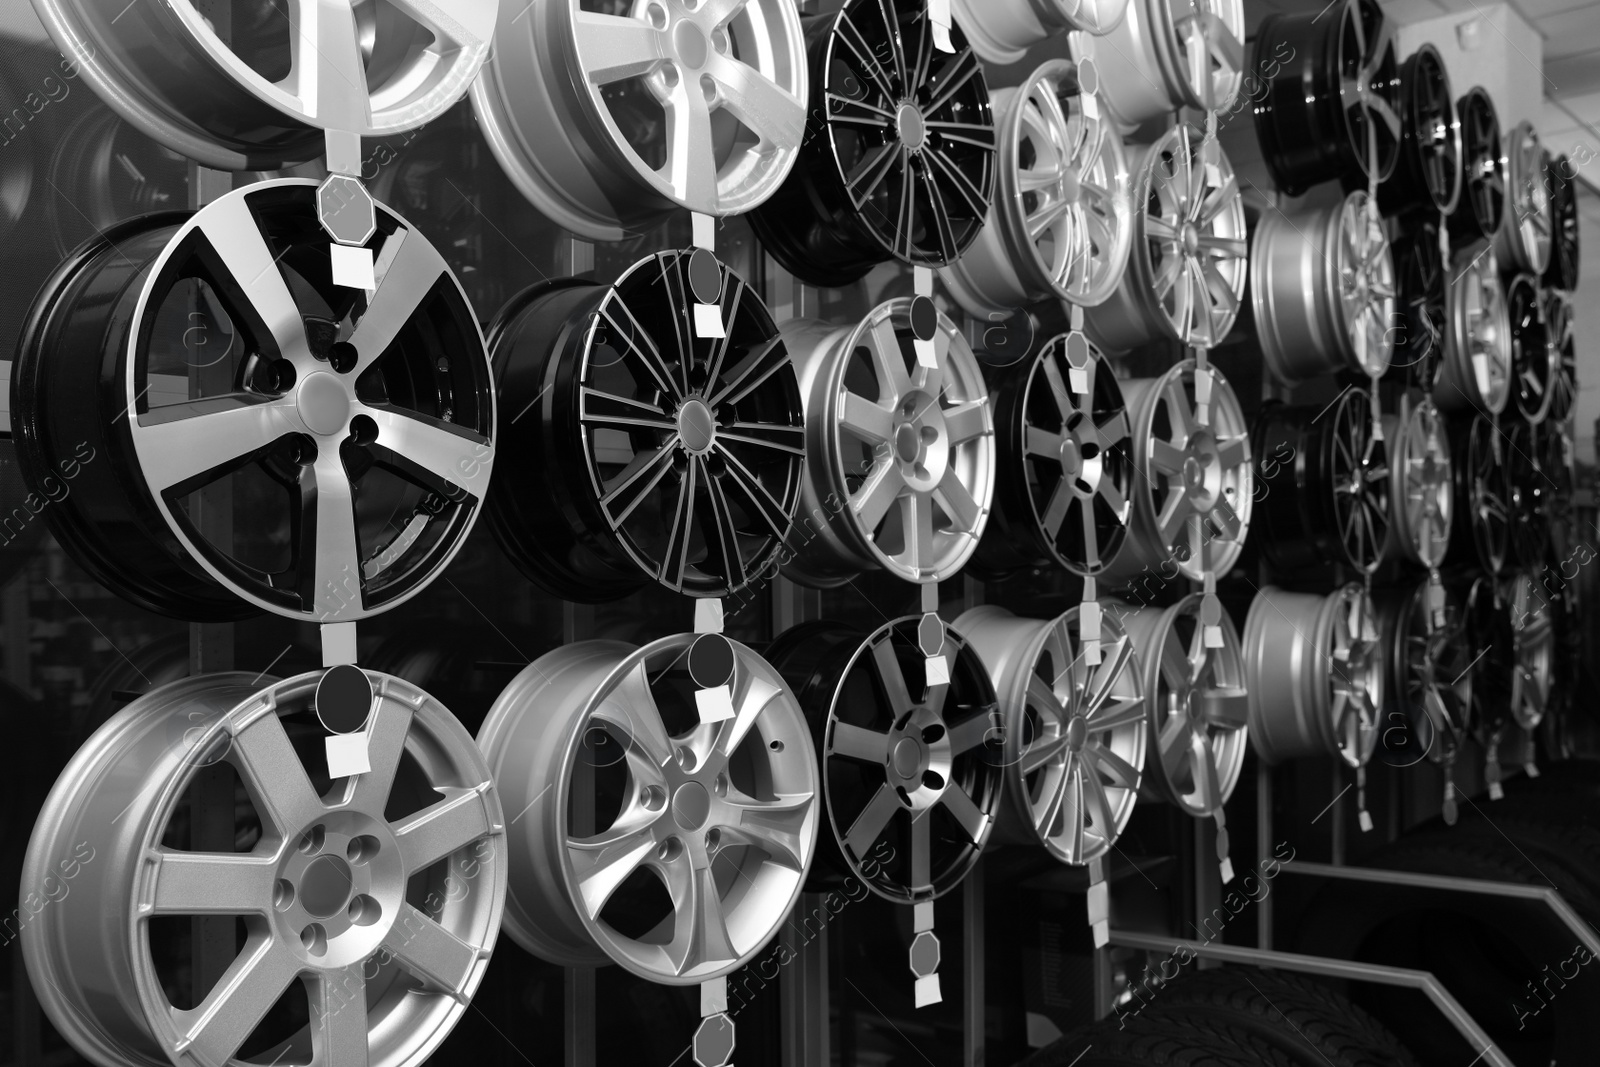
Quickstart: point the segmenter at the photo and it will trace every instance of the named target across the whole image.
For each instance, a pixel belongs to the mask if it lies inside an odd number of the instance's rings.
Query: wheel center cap
[[[891,758],[893,768],[901,778],[911,778],[919,772],[923,762],[925,749],[921,742],[911,737],[904,737],[893,746]]]
[[[923,115],[915,105],[909,102],[901,105],[896,114],[897,131],[902,142],[909,150],[916,151],[924,146],[926,139],[926,124]]]
[[[1067,725],[1065,736],[1068,748],[1074,752],[1081,751],[1087,739],[1088,730],[1086,719],[1081,716],[1074,716]]]
[[[710,410],[705,403],[697,399],[686,400],[679,410],[677,418],[678,431],[681,439],[688,450],[697,455],[703,454],[709,450],[715,438],[715,424]]]
[[[1205,478],[1205,465],[1200,459],[1194,456],[1190,456],[1185,459],[1183,469],[1185,485],[1193,489],[1198,489],[1203,486]]]
[[[706,823],[710,809],[710,796],[704,786],[696,782],[690,782],[679,787],[674,796],[672,805],[674,818],[680,827],[686,831],[698,830]]]
[[[296,398],[297,411],[306,426],[312,433],[322,436],[331,436],[341,431],[349,420],[350,395],[342,381],[333,373],[317,372],[306,377],[299,389]]]
[[[679,23],[673,33],[673,41],[680,61],[688,68],[698,69],[705,65],[709,52],[709,42],[703,30],[693,22],[685,20]]]
[[[349,865],[341,858],[324,855],[309,864],[302,875],[300,885],[300,897],[302,905],[308,913],[317,918],[329,918],[345,908],[353,887],[353,881]]]
[[[1076,478],[1082,470],[1083,464],[1082,456],[1078,442],[1069,437],[1063,440],[1059,454],[1060,462],[1065,478]]]
[[[913,424],[902,424],[895,433],[895,442],[896,452],[901,461],[907,463],[915,462],[919,457],[921,450],[921,443],[919,429]]]
[[[1193,223],[1185,222],[1182,226],[1180,232],[1182,243],[1185,250],[1191,256],[1197,254],[1199,250],[1199,232]]]

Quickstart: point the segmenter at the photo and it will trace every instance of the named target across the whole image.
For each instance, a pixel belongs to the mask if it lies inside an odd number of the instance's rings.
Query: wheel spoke
[[[759,348],[754,350],[727,373],[717,389],[706,402],[712,408],[738,403],[780,371],[792,363],[780,337],[774,337]]]
[[[899,799],[886,781],[877,790],[862,811],[851,824],[845,835],[844,844],[853,856],[858,858],[866,856],[872,845],[881,837],[895,812],[900,809]]]
[[[970,842],[974,844],[983,843],[990,821],[989,816],[982,812],[974,801],[958,787],[951,785],[941,795],[939,801],[960,826]]]
[[[370,98],[353,6],[321,0],[295,0],[289,5],[291,70],[284,84],[297,97],[304,114],[315,117],[325,129],[362,130],[369,122]]]
[[[975,400],[952,406],[944,411],[944,416],[948,442],[952,448],[989,433],[991,429],[989,410],[985,401]]]
[[[982,517],[982,509],[962,482],[954,468],[948,468],[933,494],[951,521],[953,531],[965,533],[971,533],[977,529]],[[930,547],[929,558],[925,561],[919,558],[919,565],[931,564],[932,521],[930,512],[924,520],[928,527],[927,538]],[[919,525],[919,542],[921,537],[921,530]]]
[[[726,839],[761,849],[772,863],[803,874],[806,868],[806,850],[805,831],[815,797],[809,793],[783,795],[772,801],[743,800],[737,801],[740,819],[739,824],[723,826]]]
[[[1103,649],[1103,660],[1095,669],[1093,677],[1093,687],[1085,696],[1083,712],[1093,726],[1098,726],[1094,717],[1112,695],[1112,691],[1127,670],[1133,654],[1132,642],[1124,635],[1116,639],[1108,649]]]
[[[316,975],[307,985],[310,1009],[309,1028],[312,1039],[312,1067],[361,1067],[369,1062],[371,1036],[366,999],[365,961],[332,972]]]
[[[582,68],[591,83],[603,85],[652,73],[670,53],[664,35],[642,19],[598,13],[574,9],[572,15],[578,50],[583,59]]]
[[[301,312],[245,198],[223,198],[195,216],[196,224],[219,261],[210,273],[231,314],[237,313],[259,332],[258,344],[272,343],[280,357],[290,360],[302,374],[317,364],[310,349]]]
[[[259,715],[233,738],[231,757],[259,814],[283,836],[297,833],[323,814],[324,806],[314,789],[303,765],[277,715],[269,711]]]
[[[579,400],[579,415],[586,429],[612,429],[627,432],[642,430],[673,432],[677,425],[658,404],[622,396],[589,386],[582,386]]]
[[[1029,424],[1025,429],[1024,446],[1027,454],[1058,461],[1064,440],[1063,435],[1051,432]]]
[[[1199,805],[1208,813],[1217,810],[1223,802],[1213,746],[1209,737],[1204,731],[1197,731],[1193,737],[1190,752],[1193,760],[1194,780]]]
[[[1020,773],[1025,776],[1032,774],[1060,757],[1067,751],[1067,738],[1063,736],[1037,739],[1025,749],[1018,765]]]
[[[672,744],[650,686],[645,664],[641,662],[634,667],[592,714],[593,718],[615,727],[622,735],[616,739],[636,751],[655,768],[663,768],[672,757]]]
[[[451,497],[465,493],[482,500],[486,491],[490,467],[483,461],[489,454],[488,439],[467,429],[409,411],[384,405],[366,405],[363,410],[378,426],[378,445],[422,471]]]
[[[380,699],[376,704],[368,729],[367,753],[370,771],[347,778],[343,806],[380,816],[388,801],[412,723],[413,711],[398,699]]]
[[[421,234],[413,230],[400,230],[386,238],[375,259],[375,275],[377,287],[349,339],[358,354],[357,364],[349,374],[355,381],[384,356],[400,333],[417,314],[434,290],[451,272],[441,255]]]
[[[1150,462],[1152,469],[1164,475],[1176,477],[1183,472],[1185,457],[1183,450],[1171,443],[1160,438],[1151,438],[1149,444]]]
[[[147,876],[153,878],[153,892],[149,903],[152,914],[178,915],[271,913],[276,857],[234,853],[200,853],[158,848],[146,859],[156,861]]]
[[[737,675],[732,696],[735,714],[732,718],[724,720],[717,727],[713,749],[724,759],[732,757],[760,716],[783,691],[762,676],[752,671],[741,669]]]
[[[897,718],[912,708],[913,702],[896,654],[890,640],[885,638],[872,646],[872,658],[874,673],[883,687],[886,700],[892,718]]]
[[[657,450],[638,454],[626,469],[608,484],[606,491],[599,502],[614,525],[620,527],[672,470],[672,459],[679,439],[674,435]]]
[[[1234,687],[1218,686],[1203,691],[1195,696],[1201,707],[1202,716],[1208,724],[1228,729],[1243,728],[1248,722],[1248,703],[1246,690]]]
[[[658,815],[637,806],[624,812],[610,828],[600,834],[583,838],[568,838],[566,848],[582,905],[591,919],[597,919],[613,894],[657,847],[652,830]]]
[[[886,761],[888,752],[888,735],[837,720],[832,726],[830,754],[880,765]],[[985,718],[984,727],[988,725]],[[980,732],[979,742],[983,736]]]
[[[298,976],[301,966],[286,947],[277,941],[254,936],[196,1008],[172,1011],[172,1020],[187,1047],[185,1052],[197,1062],[223,1063],[230,1060],[293,980]]]
[[[292,400],[264,400],[245,394],[231,394],[158,407],[138,416],[135,438],[139,465],[150,488],[158,494],[181,495],[261,455],[288,434],[299,431]]]
[[[854,393],[846,391],[842,395],[839,421],[842,428],[869,444],[876,445],[890,442],[893,431],[894,412]]]
[[[948,734],[953,755],[958,756],[988,744],[993,740],[1003,739],[1005,729],[997,712],[991,708],[973,714],[962,720],[948,725]],[[887,756],[886,737],[879,763]]]
[[[709,207],[718,203],[718,187],[715,148],[710,109],[698,80],[683,78],[672,93],[667,108],[667,160],[662,171],[678,199],[684,203]]]
[[[480,959],[480,951],[459,938],[412,904],[402,904],[395,924],[383,941],[383,946],[408,971],[431,989],[446,994],[462,1004],[467,1002],[466,990],[472,983],[474,973],[487,962]]]
[[[313,602],[319,618],[324,621],[335,619],[354,603],[357,608],[364,606],[364,592],[361,581],[361,559],[352,488],[338,449],[323,448],[313,466],[315,490],[312,500],[301,503],[303,520],[310,527],[311,537],[301,543],[313,545],[312,586],[301,594]]]
[[[445,798],[392,826],[408,875],[421,871],[481,838],[497,831],[500,827],[491,821],[485,797],[491,784],[485,783],[476,788],[440,788]]]
[[[723,106],[768,146],[790,148],[798,146],[805,135],[805,104],[752,66],[728,57],[714,54],[706,69],[722,89]]]

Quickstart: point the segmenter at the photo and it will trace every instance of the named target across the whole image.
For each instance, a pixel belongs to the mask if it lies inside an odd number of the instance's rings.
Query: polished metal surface
[[[501,7],[492,58],[472,90],[474,107],[487,140],[509,177],[539,210],[563,228],[591,240],[616,241],[658,225],[677,207],[717,217],[747,212],[777,190],[794,163],[805,134],[809,73],[795,0],[643,0],[599,10],[581,0],[514,0]]]
[[[1452,474],[1449,442],[1441,414],[1426,397],[1410,409],[1403,422],[1399,416],[1384,415],[1384,435],[1388,443],[1391,521],[1389,528],[1389,554],[1429,569],[1439,567],[1449,546],[1453,512]]]
[[[427,694],[396,678],[368,673],[376,696],[366,744],[372,771],[328,782],[320,762],[322,730],[311,707],[321,671],[265,686],[245,672],[174,681],[134,701],[101,727],[62,772],[36,824],[24,868],[25,885],[43,886],[77,861],[70,889],[21,930],[24,957],[45,1011],[74,1047],[101,1065],[232,1067],[247,1038],[315,1067],[414,1067],[425,1061],[464,1013],[485,970],[498,933],[507,880],[503,813],[481,754],[451,713]],[[245,937],[224,976],[209,990],[169,978],[171,919],[199,915],[241,916]],[[227,820],[236,851],[189,851],[186,791],[203,770],[227,763],[242,783],[237,813]],[[311,1022],[299,1025],[268,1011],[296,984],[309,1000]]]
[[[989,64],[1004,65],[1020,62],[1034,45],[1077,29],[1095,35],[1105,34],[1124,19],[1131,0],[964,0],[951,0],[952,11],[975,52]]]
[[[1505,610],[1510,613],[1511,651],[1510,710],[1513,721],[1523,730],[1532,731],[1543,720],[1549,707],[1552,686],[1555,649],[1555,634],[1550,603],[1537,583],[1536,572],[1513,575],[1502,584],[1501,595]]]
[[[1447,413],[1477,411],[1487,414],[1502,413],[1510,399],[1512,380],[1511,331],[1505,290],[1501,282],[1496,255],[1485,241],[1454,252],[1447,297],[1449,314],[1443,358],[1434,383],[1433,400]]]
[[[1076,607],[1051,621],[1018,617],[1000,607],[984,606],[963,613],[953,624],[980,656],[995,688],[1003,721],[1005,791],[994,839],[1042,845],[1057,861],[1081,866],[1108,853],[1131,817],[1138,794],[1148,735],[1144,673],[1134,644],[1110,609],[1100,620],[1100,658],[1091,664],[1080,631],[1080,609]]]
[[[1351,583],[1329,595],[1297,593],[1269,586],[1256,595],[1247,617],[1244,642],[1249,708],[1249,733],[1257,755],[1269,765],[1307,756],[1336,756],[1352,768],[1366,764],[1376,747],[1385,686],[1381,637],[1369,598],[1360,585]]]
[[[587,641],[566,645],[535,660],[500,693],[478,737],[507,809],[522,812],[508,838],[510,880],[504,927],[514,941],[543,959],[576,967],[615,962],[638,976],[663,984],[694,985],[731,972],[749,960],[779,931],[799,893],[815,848],[819,820],[817,760],[803,713],[776,670],[747,648],[732,641],[731,718],[702,723],[687,660],[696,635],[683,633],[639,648],[617,641]]]
[[[817,320],[791,320],[780,327],[799,376],[806,417],[806,465],[801,508],[791,540],[795,555],[783,571],[799,583],[824,587],[843,584],[859,573],[880,568],[911,582],[935,582],[955,575],[975,550],[987,522],[993,493],[995,457],[993,421],[982,371],[956,324],[939,312],[927,363],[917,355],[912,320],[913,300],[901,298],[879,304],[857,325],[837,327]]]
[[[1127,545],[1107,574],[1113,581],[1136,582],[1158,575],[1163,582],[1179,575],[1198,582],[1208,575],[1223,577],[1239,558],[1248,531],[1253,504],[1255,477],[1248,427],[1234,391],[1218,371],[1210,369],[1209,406],[1197,403],[1195,360],[1182,361],[1159,379],[1134,379],[1123,385],[1131,414],[1135,472],[1132,515]]]
[[[1357,190],[1332,206],[1296,210],[1266,209],[1257,225],[1250,261],[1250,284],[1255,324],[1266,364],[1280,381],[1291,383],[1346,369],[1376,378],[1388,369],[1393,350],[1396,280],[1389,244],[1380,217],[1364,191]]]
[[[1239,92],[1246,64],[1243,0],[1129,0],[1126,16],[1098,40],[1076,35],[1068,41],[1076,58],[1091,54],[1101,70],[1104,103],[1112,118],[1127,130],[1186,107],[1221,112],[1230,108]]]
[[[1086,311],[1086,331],[1107,351],[1118,352],[1159,339],[1173,339],[1184,345],[1210,347],[1225,338],[1237,317],[1247,277],[1245,216],[1237,179],[1219,144],[1185,122],[1178,124],[1152,145],[1135,153],[1134,222],[1133,247],[1123,281],[1103,303]]]
[[[1524,120],[1505,135],[1504,152],[1507,162],[1504,210],[1500,227],[1494,237],[1494,249],[1502,269],[1529,272],[1537,276],[1543,274],[1550,264],[1555,223],[1545,153],[1532,123]]]
[[[1226,612],[1219,619],[1221,646],[1208,646],[1201,617],[1203,596],[1193,593],[1169,608],[1136,606],[1108,600],[1107,615],[1120,618],[1141,659],[1152,744],[1148,751],[1148,775],[1171,803],[1198,819],[1221,813],[1239,781],[1247,749],[1249,711],[1244,660],[1237,631]]]
[[[1122,281],[1132,243],[1133,223],[1132,180],[1119,135],[1082,94],[1077,66],[1066,60],[1051,60],[1034,70],[1020,87],[996,90],[991,101],[999,134],[999,184],[983,231],[959,260],[939,272],[955,298],[970,315],[986,319],[1008,316],[1017,307],[1049,297],[1089,306],[1103,302]]]

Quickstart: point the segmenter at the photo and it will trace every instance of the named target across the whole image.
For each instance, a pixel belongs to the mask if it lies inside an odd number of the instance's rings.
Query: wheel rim
[[[1446,279],[1437,223],[1423,220],[1410,235],[1396,239],[1391,248],[1397,287],[1397,309],[1404,327],[1395,339],[1389,366],[1389,375],[1421,388],[1425,393],[1432,391],[1449,324]]]
[[[687,986],[727,974],[751,958],[779,929],[798,895],[813,855],[818,825],[816,759],[801,710],[775,670],[743,645],[730,641],[732,668],[727,684],[736,716],[707,724],[698,719],[688,655],[698,636],[686,633],[638,648],[619,642],[579,642],[546,654],[525,669],[497,699],[478,738],[506,803],[533,809],[510,841],[511,878],[505,929],[520,946],[555,963],[590,966],[610,960],[647,980]],[[592,819],[592,833],[578,820]]]
[[[1550,289],[1545,291],[1546,342],[1553,347],[1552,374],[1549,390],[1550,400],[1546,415],[1549,421],[1564,423],[1571,414],[1576,390],[1575,371],[1575,332],[1570,294],[1559,290]]]
[[[1543,472],[1541,450],[1534,430],[1524,423],[1513,423],[1503,431],[1502,454],[1507,495],[1506,503],[1509,516],[1509,561],[1531,570],[1544,567],[1550,542],[1550,514],[1553,483]]]
[[[1488,574],[1497,574],[1506,564],[1510,519],[1499,435],[1493,423],[1481,415],[1447,421],[1452,459],[1453,503],[1452,546],[1447,558],[1452,562],[1474,564]]]
[[[494,55],[472,96],[487,139],[507,173],[541,211],[566,229],[594,240],[616,241],[659,225],[678,207],[718,217],[746,212],[771,197],[793,166],[805,134],[809,78],[799,17],[793,0],[716,0],[696,6],[686,0],[649,0],[619,5],[622,14],[603,13],[574,0],[537,0],[503,5],[494,34]]]
[[[578,281],[529,290],[504,309],[490,333],[505,406],[538,413],[512,425],[506,445],[520,458],[491,497],[490,510],[499,542],[528,577],[567,599],[590,601],[624,595],[650,582],[695,596],[723,596],[745,587],[769,566],[782,544],[799,498],[804,445],[799,389],[786,347],[761,299],[731,270],[704,251],[672,251],[638,261],[611,287]],[[696,272],[717,285],[715,301],[726,337],[700,337],[693,316]]]
[[[62,194],[48,202],[47,209],[56,250],[63,256],[98,233],[124,219],[158,211],[180,209],[186,206],[174,192],[182,189],[187,180],[189,163],[182,155],[145,136],[107,107],[94,107],[77,119],[62,136],[60,149],[51,163],[49,179]]]
[[[1405,742],[1398,751],[1390,746],[1391,726],[1383,731],[1384,748],[1390,758],[1406,755],[1414,749],[1412,738],[1422,738],[1424,751],[1402,766],[1412,766],[1424,756],[1436,763],[1452,762],[1471,724],[1473,657],[1458,589],[1442,586],[1443,603],[1437,618],[1430,604],[1433,579],[1426,577],[1411,588],[1382,594],[1379,613],[1383,625],[1385,668],[1389,701],[1385,722],[1402,722]]]
[[[1453,513],[1451,456],[1448,436],[1438,411],[1426,397],[1413,408],[1402,427],[1396,418],[1385,416],[1385,437],[1392,442],[1390,501],[1392,511],[1391,534],[1406,561],[1434,570],[1443,562],[1450,543]]]
[[[920,6],[900,7],[883,0],[849,0],[835,18],[808,33],[812,90],[809,133],[802,146],[800,163],[778,194],[754,213],[753,223],[767,250],[797,277],[825,287],[850,283],[878,263],[892,258],[911,265],[938,267],[954,262],[977,238],[987,215],[995,182],[994,131],[982,69],[958,27],[950,30],[954,54],[936,51],[927,12]]]
[[[1492,250],[1483,243],[1457,252],[1449,292],[1450,316],[1443,359],[1435,384],[1433,399],[1446,411],[1480,410],[1498,415],[1510,400],[1512,380],[1511,332],[1505,292],[1500,280],[1497,261]]]
[[[424,3],[377,4],[360,1],[319,7],[318,0],[296,0],[285,11],[275,4],[260,5],[259,17],[235,16],[229,43],[224,43],[199,4],[189,0],[140,0],[117,12],[78,0],[40,0],[36,10],[58,47],[75,60],[94,91],[132,125],[182,154],[209,166],[231,170],[269,169],[322,154],[322,129],[338,128],[377,138],[423,125],[445,112],[466,92],[488,55],[498,4],[495,0],[464,0],[444,10]]]
[[[315,222],[315,182],[292,179],[259,184],[226,195],[193,216],[152,216],[119,227],[62,266],[31,310],[18,365],[19,426],[26,474],[42,481],[86,442],[114,459],[80,485],[96,504],[64,507],[52,518],[69,548],[100,581],[139,604],[182,618],[244,617],[257,609],[315,622],[355,621],[406,601],[446,567],[473,526],[492,469],[495,408],[491,374],[474,315],[444,262],[426,239],[382,207],[373,239],[379,282],[371,298],[333,285],[326,272],[326,239]],[[239,535],[215,542],[194,521],[188,494],[218,484],[231,486]],[[199,389],[185,384],[190,372],[225,366],[233,370]],[[115,315],[121,333],[104,333]]]
[[[8,155],[14,148],[16,158],[0,160],[0,238],[5,238],[23,217],[30,200],[34,181],[36,162],[31,140],[24,138],[19,145],[15,139],[7,143]],[[11,115],[18,106],[24,106],[26,91],[19,93],[9,70],[0,83],[0,103],[6,115]]]
[[[1103,101],[1107,111],[1123,129],[1133,129],[1147,121],[1187,107],[1224,113],[1233,105],[1240,88],[1245,59],[1243,5],[1237,0],[1205,0],[1201,3],[1175,5],[1169,0],[1131,0],[1125,17],[1105,33],[1104,44],[1079,38],[1068,42],[1075,55],[1093,54],[1104,75]]]
[[[503,835],[503,815],[481,755],[449,712],[426,694],[392,677],[368,674],[377,696],[369,731],[370,773],[329,782],[296,751],[317,752],[313,697],[321,671],[259,689],[248,674],[214,675],[171,683],[135,701],[98,730],[64,771],[39,818],[24,867],[39,885],[89,828],[123,820],[129,844],[84,863],[73,891],[22,931],[26,961],[48,1015],[75,1046],[96,1062],[235,1064],[246,1041],[319,1065],[361,1061],[392,1065],[420,1063],[448,1035],[482,977],[498,931],[507,871],[494,846]],[[174,1006],[153,950],[164,935],[155,925],[169,916],[242,915],[248,935],[240,954],[216,986],[186,1010]],[[224,763],[233,769],[254,812],[233,830],[260,838],[248,852],[203,853],[168,846],[188,784],[202,767]],[[311,1025],[284,1035],[256,1030],[276,1000],[299,979],[311,1005]],[[416,814],[388,819],[397,802]]]
[[[806,411],[807,455],[804,512],[822,521],[824,533],[801,544],[786,572],[810,585],[840,584],[862,571],[881,568],[912,582],[935,582],[957,573],[976,549],[988,519],[994,483],[995,453],[993,423],[981,370],[955,323],[938,312],[933,335],[934,367],[923,366],[914,354],[914,300],[896,299],[876,306],[859,325],[835,329],[816,320],[785,323],[783,330],[799,372]]]
[[[1222,646],[1207,647],[1201,618],[1202,596],[1192,594],[1171,608],[1116,608],[1136,649],[1146,650],[1142,657],[1151,740],[1147,763],[1150,779],[1157,783],[1168,800],[1196,818],[1212,817],[1223,809],[1239,781],[1247,746],[1248,703],[1245,693],[1245,673],[1238,633],[1225,613],[1221,618]]]
[[[1451,238],[1467,242],[1493,237],[1500,228],[1505,205],[1508,162],[1502,144],[1497,112],[1491,98],[1482,87],[1475,86],[1456,102],[1462,128],[1462,196],[1448,218]]]
[[[1506,176],[1506,202],[1500,230],[1496,232],[1495,245],[1497,255],[1506,268],[1529,272],[1538,277],[1547,270],[1550,263],[1554,225],[1552,213],[1551,192],[1547,184],[1544,150],[1531,123],[1524,121],[1516,126],[1507,136],[1505,155],[1508,161]]]
[[[1213,368],[1209,420],[1199,422],[1194,390],[1195,362],[1185,360],[1158,379],[1134,380],[1124,389],[1133,410],[1133,434],[1136,483],[1128,544],[1109,571],[1120,580],[1173,559],[1182,575],[1193,580],[1224,576],[1237,561],[1249,528],[1254,489],[1251,443],[1243,413],[1230,385]]]
[[[1019,88],[998,91],[994,101],[1000,132],[999,194],[991,206],[986,227],[970,250],[943,273],[954,297],[972,314],[986,316],[1051,296],[1086,306],[1102,303],[1121,282],[1132,242],[1131,178],[1120,139],[1109,123],[1083,116],[1077,66],[1065,60],[1052,60],[1037,68]]]
[[[953,0],[953,12],[977,54],[990,64],[1004,65],[1020,61],[1030,47],[1059,33],[1080,30],[1095,35],[1105,34],[1122,21],[1131,0],[1048,0],[1043,4],[1025,0]]]
[[[1304,756],[1336,755],[1349,767],[1361,767],[1369,760],[1377,743],[1378,710],[1383,703],[1384,679],[1380,639],[1370,600],[1360,586],[1352,583],[1329,595],[1291,593],[1270,586],[1257,594],[1247,618],[1244,642],[1249,703],[1249,732],[1259,757],[1269,765]]]
[[[1507,291],[1507,301],[1516,407],[1521,416],[1533,425],[1546,419],[1552,403],[1554,383],[1559,379],[1559,351],[1548,330],[1547,313],[1549,307],[1533,275],[1519,274],[1511,282]]]
[[[1400,161],[1391,179],[1380,189],[1380,202],[1389,214],[1428,203],[1447,215],[1455,208],[1460,196],[1462,181],[1462,132],[1448,75],[1438,51],[1426,42],[1403,63],[1400,70],[1401,111],[1404,121]]]
[[[1108,853],[1134,812],[1145,754],[1147,730],[1142,670],[1132,642],[1115,617],[1101,617],[1101,662],[1088,665],[1081,642],[1077,607],[1052,621],[1019,618],[1001,608],[983,607],[962,614],[954,624],[980,656],[1000,699],[1004,744],[1005,803],[1001,806],[997,834],[1041,846],[1060,862],[1079,867]]]
[[[1544,171],[1549,188],[1552,219],[1554,227],[1550,263],[1543,280],[1546,286],[1571,291],[1577,289],[1581,262],[1579,227],[1575,181],[1576,167],[1566,155],[1551,157],[1546,154]]]
[[[1523,573],[1510,580],[1510,589],[1504,591],[1503,596],[1511,615],[1513,673],[1511,677],[1511,710],[1513,721],[1524,731],[1533,731],[1542,720],[1549,705],[1554,649],[1554,632],[1548,600],[1540,595],[1531,576]]]
[[[1471,718],[1477,738],[1486,748],[1498,741],[1510,721],[1513,677],[1517,672],[1514,650],[1515,639],[1510,608],[1497,594],[1495,578],[1488,576],[1480,576],[1465,580],[1461,586],[1467,630],[1473,655],[1477,657],[1471,671],[1473,706]]]
[[[1328,406],[1267,407],[1257,424],[1251,446],[1262,458],[1264,552],[1273,566],[1285,571],[1317,571],[1332,562],[1369,574],[1380,564],[1390,531],[1390,468],[1386,441],[1374,435],[1370,394],[1349,388]]]
[[[1122,350],[1167,337],[1189,346],[1212,347],[1228,334],[1238,314],[1246,279],[1248,250],[1243,206],[1233,169],[1216,141],[1195,136],[1189,125],[1181,123],[1146,150],[1139,162],[1133,204],[1145,206],[1136,212],[1133,247],[1124,280],[1107,302],[1086,312],[1087,328],[1104,349]]]

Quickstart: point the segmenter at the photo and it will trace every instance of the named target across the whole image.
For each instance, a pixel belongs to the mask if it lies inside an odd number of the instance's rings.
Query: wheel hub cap
[[[919,391],[905,395],[896,416],[893,437],[894,454],[901,467],[901,473],[908,486],[919,492],[929,491],[939,484],[949,463],[950,450],[943,412],[937,400]]]
[[[679,435],[686,449],[696,455],[702,455],[709,451],[715,438],[715,423],[710,410],[704,402],[698,399],[685,400],[678,413],[677,422]]]
[[[351,400],[349,391],[340,378],[333,373],[317,372],[306,377],[296,396],[296,407],[301,418],[308,430],[320,436],[331,436],[341,431],[349,420]]]
[[[1077,442],[1069,437],[1062,442],[1060,453],[1060,462],[1064,476],[1069,479],[1076,479],[1082,471],[1084,464],[1081,449]]]
[[[901,777],[910,778],[918,776],[926,762],[926,746],[916,738],[904,737],[895,745],[892,757],[894,768]]]
[[[704,66],[709,55],[709,42],[703,30],[693,22],[683,21],[676,26],[673,36],[678,57],[685,66],[691,69],[698,69]]]
[[[353,881],[349,865],[339,857],[324,855],[313,861],[306,869],[300,878],[300,897],[307,912],[318,918],[327,918],[345,909],[353,887]]]
[[[913,104],[908,102],[901,105],[896,114],[897,130],[901,141],[911,151],[921,150],[926,141],[926,123],[921,111]]]
[[[1199,233],[1197,227],[1191,222],[1184,222],[1180,231],[1182,245],[1187,255],[1192,257],[1197,255],[1199,251]]]
[[[1081,751],[1088,737],[1087,721],[1080,715],[1072,718],[1067,725],[1065,736],[1068,748],[1075,753]]]
[[[1182,473],[1185,492],[1198,510],[1209,511],[1214,505],[1220,489],[1221,477],[1221,467],[1214,436],[1208,431],[1201,430],[1192,435],[1186,447]]]
[[[678,788],[674,795],[673,804],[674,819],[681,828],[687,831],[697,830],[705,824],[710,814],[710,795],[704,786],[697,782],[689,782]]]

